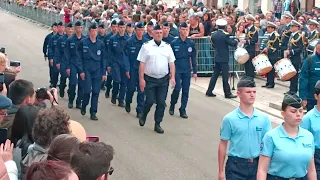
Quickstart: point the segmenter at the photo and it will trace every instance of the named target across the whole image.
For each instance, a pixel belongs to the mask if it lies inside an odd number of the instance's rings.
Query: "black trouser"
[[[290,86],[289,91],[292,93],[297,93],[298,89],[298,80],[299,74],[298,74],[300,67],[301,62],[300,57],[300,56],[299,54],[299,58],[298,58],[293,59],[292,57],[291,61],[293,65],[296,70],[297,74],[293,77],[290,80]]]
[[[112,87],[112,75],[110,74],[107,75],[107,80],[105,81],[105,85],[107,89],[106,88],[106,93],[108,93],[109,94]]]
[[[267,74],[267,85],[273,86],[275,85],[274,81],[275,77],[275,71],[274,67],[273,67],[277,60],[277,58],[275,57],[270,57],[269,60],[272,66],[272,70],[268,73]]]
[[[146,86],[144,90],[146,98],[146,99],[143,111],[143,116],[147,117],[148,114],[152,106],[156,101],[156,108],[154,118],[156,124],[160,124],[162,121],[164,115],[165,107],[165,102],[167,95],[169,83],[169,74],[164,77],[159,79],[144,75]]]
[[[277,176],[272,176],[274,175],[267,174],[267,180],[288,180],[292,179],[299,180],[307,180],[307,176],[300,178],[285,178]]]
[[[226,176],[226,180],[256,180],[258,164],[259,158],[257,157],[258,158],[247,159],[230,156],[229,155],[226,165],[225,170]]]
[[[320,180],[320,149],[315,149],[314,160],[315,162],[315,166],[317,174],[317,180]]]
[[[223,89],[226,96],[231,94],[229,82],[228,84],[228,76],[229,66],[227,62],[215,62],[214,71],[214,72],[210,80],[210,82],[207,90],[207,94],[212,93],[213,89],[214,90],[216,83],[217,80],[220,74],[220,71],[222,74]]]
[[[255,69],[252,63],[252,59],[255,57],[255,51],[248,51],[250,57],[249,59],[245,64],[245,72],[246,76],[253,77],[254,79],[255,75]]]

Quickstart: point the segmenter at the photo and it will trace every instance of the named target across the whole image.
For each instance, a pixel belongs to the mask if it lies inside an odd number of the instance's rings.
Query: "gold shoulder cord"
[[[315,32],[314,36],[309,39],[308,40],[309,43],[315,39],[319,38],[320,37],[319,32]]]
[[[288,33],[292,33],[291,32],[290,30],[284,30],[282,34],[282,36],[288,37],[289,39],[289,37]]]
[[[251,32],[250,30],[247,35],[247,39],[251,39],[253,36],[258,30],[255,26],[255,31]]]
[[[295,46],[297,46],[297,42],[302,38],[302,36],[298,31],[298,35],[299,35],[297,39],[295,40],[292,36],[290,43]]]
[[[267,43],[267,48],[270,48],[274,50],[275,48],[274,49],[274,44],[278,39],[280,41],[279,35],[278,37],[276,34],[274,40],[269,40]]]

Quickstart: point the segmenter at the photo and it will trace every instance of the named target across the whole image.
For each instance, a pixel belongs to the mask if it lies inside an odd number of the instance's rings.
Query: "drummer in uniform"
[[[267,43],[267,47],[263,49],[262,53],[267,53],[269,60],[272,65],[272,67],[275,66],[274,65],[278,59],[278,51],[280,47],[279,45],[280,41],[280,37],[278,33],[275,31],[277,26],[272,22],[267,22],[267,31],[269,35],[269,38]],[[272,68],[273,69],[268,73],[267,74],[267,81],[266,85],[261,86],[263,87],[270,88],[274,88],[275,84],[274,80],[275,76],[275,72],[274,68]]]
[[[297,72],[299,72],[301,61],[301,54],[304,47],[302,39],[302,35],[299,32],[299,31],[302,26],[300,23],[294,20],[292,20],[291,23],[291,27],[290,31],[292,32],[290,37],[289,42],[288,49],[284,51],[284,55],[289,56],[290,59],[293,65]],[[293,94],[297,93],[298,89],[298,73],[290,79],[290,88],[288,92],[286,93]]]
[[[319,37],[320,39],[320,34],[317,29],[319,24],[320,23],[312,19],[311,18],[308,22],[309,27],[310,31],[308,37],[307,36],[308,44],[309,44],[314,40],[318,39]],[[312,51],[308,51],[308,55],[313,54],[313,50],[315,49],[311,48],[313,49],[309,49]]]
[[[217,96],[211,92],[215,89],[216,82],[220,74],[221,71],[222,73],[223,89],[224,90],[225,98],[234,98],[238,97],[236,96],[231,93],[230,86],[228,82],[229,63],[229,46],[236,47],[238,43],[236,41],[229,38],[229,34],[226,32],[224,30],[227,24],[227,21],[223,19],[217,19],[216,23],[218,27],[218,31],[213,34],[211,38],[212,42],[214,43],[215,51],[215,63],[214,72],[210,80],[210,82],[208,88],[206,92],[206,96],[210,97],[214,97]]]
[[[254,78],[255,74],[254,73],[255,70],[253,64],[252,65],[252,60],[255,56],[256,48],[256,43],[257,43],[259,39],[258,30],[254,25],[254,23],[256,20],[253,15],[249,14],[245,17],[247,24],[248,22],[248,27],[246,30],[246,39],[241,41],[243,43],[245,48],[248,52],[250,56],[249,60],[245,63],[245,70],[246,76],[249,76]]]

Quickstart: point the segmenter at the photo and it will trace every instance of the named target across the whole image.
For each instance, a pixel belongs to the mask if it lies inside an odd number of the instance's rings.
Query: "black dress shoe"
[[[81,114],[84,115],[86,114],[86,109],[85,108],[81,108]]]
[[[81,109],[82,108],[81,104],[77,104],[76,107],[76,109]]]
[[[212,93],[206,93],[206,96],[209,97],[216,97],[216,95]]]
[[[272,87],[272,85],[268,85],[268,86],[265,87],[269,89],[271,88],[274,88],[274,84]]]
[[[101,87],[101,91],[102,89],[103,91],[107,89],[105,87]]]
[[[97,118],[96,113],[93,113],[90,115],[90,119],[93,120],[97,121],[98,120],[98,116]]]
[[[225,95],[225,98],[229,99],[236,98],[237,98],[237,96],[232,94],[228,94],[230,95]]]
[[[53,84],[49,84],[51,85],[48,87],[53,88]]]
[[[187,112],[180,112],[180,117],[186,119],[188,118],[187,114],[185,113]]]
[[[109,93],[107,91],[105,94],[105,98],[109,98]]]
[[[118,106],[121,107],[125,107],[124,103],[119,103]]]
[[[141,127],[145,125],[146,117],[147,116],[141,115],[139,119],[139,124]]]
[[[268,84],[260,86],[265,88],[269,85]]]
[[[111,97],[113,98],[111,98],[111,103],[114,104],[116,104],[116,98]]]
[[[284,93],[285,94],[292,95],[296,94],[296,93],[289,91]]]
[[[68,108],[71,108],[69,109],[73,108],[73,103],[71,102],[68,103]]]
[[[160,134],[163,134],[164,132],[164,131],[159,124],[156,124],[154,128],[154,131]]]
[[[170,115],[174,115],[174,107],[175,109],[174,105],[170,105],[169,112]]]
[[[142,113],[137,113],[136,117],[140,119],[142,115]]]
[[[61,98],[63,98],[65,93],[63,92],[65,91],[60,91],[59,93]]]
[[[129,113],[130,113],[131,109],[130,104],[128,103],[126,103],[125,108],[126,112]]]

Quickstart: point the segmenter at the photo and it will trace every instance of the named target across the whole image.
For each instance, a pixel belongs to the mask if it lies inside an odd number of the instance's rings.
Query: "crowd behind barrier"
[[[4,1],[0,1],[0,7],[5,10],[9,11],[17,16],[21,16],[47,26],[51,26],[55,22],[63,21],[63,15],[50,11],[40,9],[29,6],[22,6],[16,3],[8,3]],[[201,37],[193,39],[196,45],[197,52],[197,56],[198,74],[210,74],[213,72],[214,64],[214,48],[211,41],[209,37]],[[234,58],[234,53],[236,49],[231,47],[229,49],[229,72],[236,73],[237,77],[239,73],[244,73],[244,65],[239,64]],[[259,36],[259,41],[256,47],[256,55],[260,54],[260,53],[264,48],[269,36]],[[83,23],[83,34],[88,36],[88,27],[95,21],[85,20]],[[283,57],[280,50],[279,52],[279,60]],[[306,57],[306,53],[305,50],[302,54],[302,57]]]

